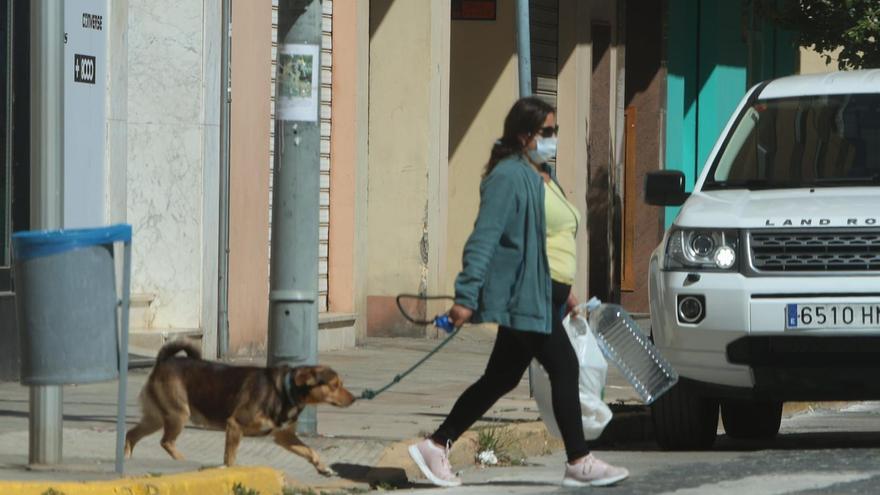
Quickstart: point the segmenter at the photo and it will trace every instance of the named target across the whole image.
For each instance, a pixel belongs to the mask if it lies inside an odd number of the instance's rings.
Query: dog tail
[[[164,345],[158,352],[156,362],[158,364],[172,357],[180,351],[184,351],[188,358],[195,359],[201,359],[201,351],[191,340],[185,339],[178,339]]]

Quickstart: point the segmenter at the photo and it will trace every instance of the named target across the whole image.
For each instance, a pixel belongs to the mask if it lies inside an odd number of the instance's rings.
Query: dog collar
[[[292,394],[292,389],[293,385],[292,381],[291,372],[289,372],[285,375],[285,379],[283,381],[283,389],[286,397],[291,403],[295,403],[295,399]]]
[[[283,384],[284,393],[288,400],[294,405],[299,403],[299,398],[305,396],[305,394],[307,387],[297,386],[293,383],[292,372],[286,374]]]

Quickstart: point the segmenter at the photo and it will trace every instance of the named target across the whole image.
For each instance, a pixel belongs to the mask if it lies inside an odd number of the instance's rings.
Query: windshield
[[[732,188],[763,189],[775,188],[826,187],[880,183],[880,94],[853,94],[800,97],[757,101],[743,111],[715,161],[703,186],[703,190]]]

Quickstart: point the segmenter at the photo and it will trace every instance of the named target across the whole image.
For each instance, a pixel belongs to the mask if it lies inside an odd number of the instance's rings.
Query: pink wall
[[[229,280],[229,347],[231,355],[252,353],[266,349],[268,318],[268,253],[269,231],[269,138],[272,9],[270,1],[233,0],[232,5],[234,22],[231,55],[233,99],[231,112],[230,230]]]
[[[354,283],[355,269],[355,180],[357,153],[357,53],[357,2],[345,2],[334,2],[333,10],[332,123],[331,150],[329,257],[328,311],[338,313],[355,313],[355,291]]]

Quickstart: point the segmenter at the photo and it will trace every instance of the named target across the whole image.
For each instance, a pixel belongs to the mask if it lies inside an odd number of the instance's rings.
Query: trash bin
[[[115,242],[131,243],[131,225],[116,225],[101,228],[48,231],[27,231],[13,234],[14,277],[21,359],[21,383],[25,385],[56,385],[88,383],[115,379],[119,375],[120,353],[117,313],[118,301],[113,246]]]

